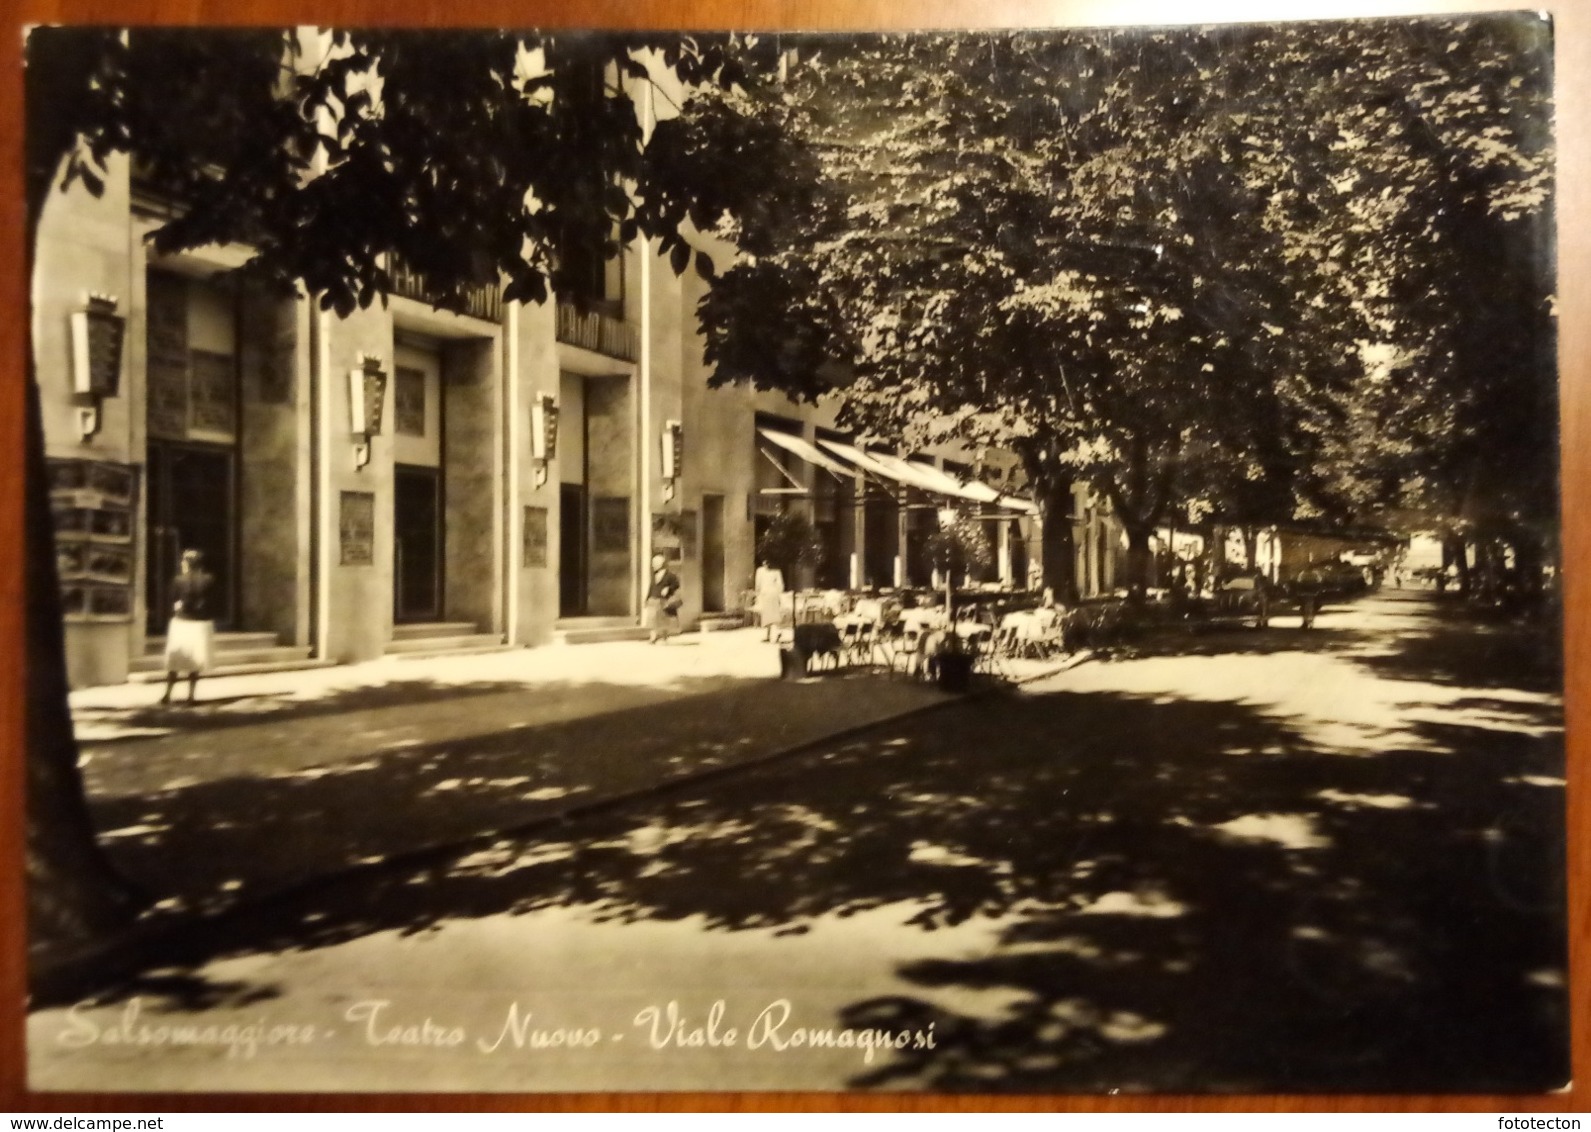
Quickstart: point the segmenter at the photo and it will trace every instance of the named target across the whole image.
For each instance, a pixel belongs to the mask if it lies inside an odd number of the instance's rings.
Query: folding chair
[[[841,645],[841,657],[847,665],[854,664],[867,655],[867,651],[863,646],[862,638],[866,623],[853,615],[844,615],[835,619],[834,623],[839,632]]]
[[[892,670],[896,661],[900,662],[902,674],[909,677],[917,676],[920,668],[925,669],[923,647],[925,632],[921,624],[914,622],[903,622],[901,632],[892,659]]]

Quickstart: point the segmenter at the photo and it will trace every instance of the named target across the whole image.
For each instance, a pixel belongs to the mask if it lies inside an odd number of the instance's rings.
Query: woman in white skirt
[[[765,640],[772,640],[782,621],[785,592],[785,580],[781,570],[765,560],[758,564],[754,574],[755,609],[758,625],[765,629]]]
[[[173,583],[173,613],[168,625],[164,655],[167,678],[162,704],[170,703],[173,689],[180,674],[186,674],[189,685],[188,703],[194,703],[198,677],[212,666],[214,651],[214,625],[209,607],[209,597],[214,577],[203,569],[203,555],[198,549],[188,549],[183,552],[179,573]]]

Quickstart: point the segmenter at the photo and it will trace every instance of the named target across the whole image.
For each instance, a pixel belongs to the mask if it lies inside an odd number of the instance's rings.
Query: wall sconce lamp
[[[683,434],[681,421],[668,419],[664,424],[661,436],[661,472],[663,480],[663,501],[670,502],[674,499],[683,461]]]
[[[533,400],[531,408],[532,425],[531,436],[531,450],[536,486],[540,487],[547,482],[549,463],[556,458],[557,451],[559,408],[554,398],[547,394],[541,394]]]
[[[357,365],[349,371],[350,429],[353,441],[354,467],[360,470],[369,463],[371,437],[380,434],[387,381],[387,374],[379,357],[360,353]]]
[[[126,320],[117,313],[118,301],[114,296],[90,293],[85,296],[84,308],[71,312],[70,319],[74,403],[77,407],[77,420],[80,439],[86,443],[101,427],[100,409],[103,398],[118,396]]]

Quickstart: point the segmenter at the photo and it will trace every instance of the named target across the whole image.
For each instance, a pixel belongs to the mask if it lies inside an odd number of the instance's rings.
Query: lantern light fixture
[[[82,307],[70,314],[73,401],[76,407],[79,438],[86,443],[99,431],[101,420],[101,405],[104,398],[117,396],[119,392],[121,362],[127,321],[118,312],[119,301],[115,296],[87,292]]]
[[[670,419],[665,422],[661,436],[661,471],[663,482],[663,500],[670,503],[675,497],[683,463],[683,431],[681,421]]]
[[[350,432],[353,440],[353,459],[356,470],[364,468],[369,462],[371,451],[371,438],[380,433],[381,429],[387,382],[387,374],[380,356],[361,353],[358,357],[358,364],[349,371]]]
[[[540,394],[532,402],[531,452],[536,486],[540,487],[546,483],[548,476],[549,464],[556,459],[558,434],[559,406],[551,394]]]

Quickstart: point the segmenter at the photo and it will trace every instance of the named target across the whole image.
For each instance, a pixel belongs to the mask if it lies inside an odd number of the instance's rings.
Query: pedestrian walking
[[[679,629],[679,612],[682,602],[680,594],[681,586],[679,577],[668,569],[665,557],[660,554],[653,554],[651,561],[651,579],[645,604],[644,617],[645,626],[649,631],[649,643],[663,643]]]
[[[1318,570],[1310,569],[1300,573],[1295,582],[1294,588],[1300,607],[1301,628],[1308,630],[1312,628],[1320,606],[1323,587],[1323,578]]]
[[[759,626],[765,629],[765,640],[771,640],[781,621],[785,590],[785,581],[782,571],[764,559],[757,567],[754,575],[755,611]]]
[[[203,552],[191,548],[183,551],[178,574],[171,585],[174,598],[172,615],[168,623],[164,655],[167,678],[161,705],[170,703],[174,686],[180,675],[186,675],[188,682],[188,703],[195,703],[197,682],[201,674],[212,667],[214,655],[214,624],[209,604],[214,578],[203,566]]]

